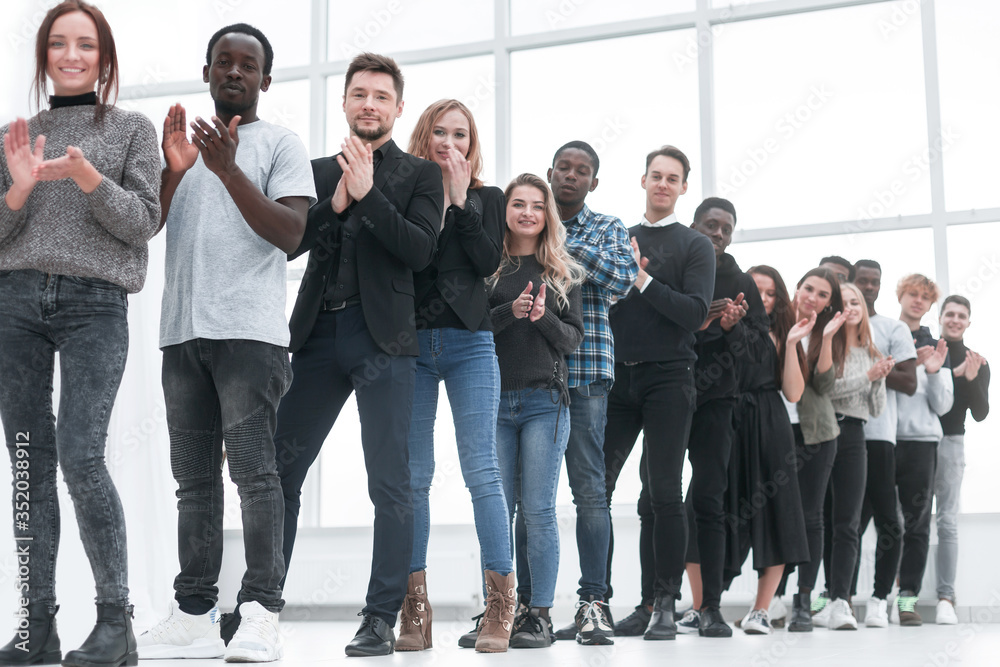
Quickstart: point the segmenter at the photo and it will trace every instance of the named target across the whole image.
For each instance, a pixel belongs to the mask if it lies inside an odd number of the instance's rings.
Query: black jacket
[[[378,345],[388,354],[418,356],[419,351],[413,319],[414,309],[413,272],[423,270],[432,260],[436,250],[437,234],[443,215],[443,190],[441,170],[437,164],[406,154],[391,140],[383,145],[383,158],[374,176],[374,185],[366,196],[338,215],[331,209],[331,198],[343,173],[334,156],[315,159],[312,163],[318,201],[309,211],[305,235],[299,247],[288,259],[293,259],[309,251],[310,256],[290,321],[291,340],[290,352],[298,351],[310,335],[325,294],[328,280],[339,259],[339,237],[344,223],[352,216],[360,220],[356,248],[362,307],[369,331]]]

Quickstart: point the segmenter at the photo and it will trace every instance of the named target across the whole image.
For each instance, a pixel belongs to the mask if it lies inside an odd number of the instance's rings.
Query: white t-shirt
[[[173,197],[166,223],[165,283],[161,309],[160,348],[198,338],[220,340],[237,339],[254,340],[285,347],[289,344],[289,329],[285,314],[287,253],[268,242],[251,229],[219,177],[208,169],[200,158],[184,176]],[[316,200],[312,170],[305,147],[294,132],[260,120],[238,127],[237,164],[251,182],[272,200],[295,196],[308,198],[311,206]]]
[[[916,358],[916,351],[910,330],[902,321],[876,314],[870,318],[872,332],[875,345],[884,356],[892,356],[896,363]],[[887,441],[895,444],[897,428],[897,391],[886,388],[886,407],[879,417],[869,419],[864,428],[866,439]]]

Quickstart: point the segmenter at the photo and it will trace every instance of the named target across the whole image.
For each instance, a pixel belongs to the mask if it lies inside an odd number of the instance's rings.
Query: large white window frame
[[[748,3],[744,0],[734,0],[729,7],[713,8],[711,0],[698,0],[693,11],[604,24],[520,35],[511,35],[511,0],[494,0],[494,36],[492,40],[392,53],[405,72],[406,65],[485,55],[494,55],[496,122],[495,173],[499,184],[511,178],[511,93],[510,70],[511,54],[516,51],[684,29],[696,28],[698,51],[699,105],[702,124],[700,173],[705,197],[715,194],[716,174],[713,27],[721,24],[863,5],[884,4],[893,0],[776,0]],[[932,207],[930,213],[865,220],[865,232],[929,228],[933,230],[936,279],[944,293],[949,293],[948,226],[1000,221],[1000,207],[950,211],[946,208],[943,161],[939,158],[930,160],[929,169]],[[346,72],[347,60],[327,60],[328,0],[311,0],[310,31],[311,35],[310,65],[273,70],[274,80],[283,82],[306,80],[310,83],[310,154],[317,157],[325,152],[328,113],[339,113],[338,109],[327,109],[327,77]],[[933,147],[943,135],[938,70],[935,0],[920,0],[928,147]],[[856,219],[800,225],[738,230],[734,236],[736,243],[857,233],[859,229]],[[311,484],[303,490],[302,526],[319,526],[321,484]],[[158,84],[156,96],[173,96],[204,92],[204,82],[193,80]],[[121,100],[149,97],[149,86],[136,85],[121,88]]]

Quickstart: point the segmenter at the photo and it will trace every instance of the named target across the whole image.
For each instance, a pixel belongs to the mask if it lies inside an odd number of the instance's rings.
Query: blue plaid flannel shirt
[[[583,317],[585,334],[582,344],[568,359],[568,387],[584,386],[604,379],[614,380],[614,342],[607,314],[614,297],[624,297],[635,282],[638,271],[631,248],[627,229],[618,217],[593,213],[585,203],[579,214],[569,221],[564,221],[567,234],[566,246],[569,253],[585,270],[586,277],[582,287]]]

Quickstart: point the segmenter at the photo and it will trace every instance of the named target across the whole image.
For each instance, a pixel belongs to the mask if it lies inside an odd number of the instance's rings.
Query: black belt
[[[321,311],[340,311],[350,306],[359,305],[361,304],[361,298],[359,294],[344,301],[335,301],[331,299],[324,299],[321,306]]]

